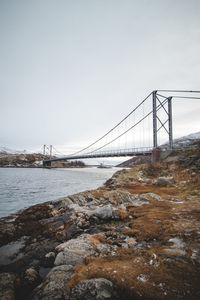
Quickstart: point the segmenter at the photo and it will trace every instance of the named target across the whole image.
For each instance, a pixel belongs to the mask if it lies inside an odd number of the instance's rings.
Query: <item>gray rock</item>
[[[80,193],[79,194],[71,195],[67,197],[74,203],[79,205],[80,206],[85,206],[87,202],[86,197]]]
[[[14,242],[12,242],[8,244],[1,247],[0,248],[0,265],[5,265],[15,261],[23,256],[23,254],[21,251],[21,250],[25,245],[25,241],[24,236],[22,239]]]
[[[51,203],[56,207],[59,209],[60,208],[67,208],[73,203],[72,200],[67,197],[63,198],[62,198],[52,201]]]
[[[58,266],[64,264],[70,264],[74,265],[78,264],[83,263],[85,258],[87,255],[87,253],[83,250],[84,251],[80,250],[72,251],[74,250],[69,250],[65,252],[60,252],[57,256],[55,261],[55,265]]]
[[[115,191],[114,190],[107,192],[104,194],[104,198],[108,201],[117,206],[118,205],[124,204],[127,203],[131,203],[131,200],[132,194],[127,191],[123,190],[119,190]]]
[[[157,181],[157,185],[163,186],[172,185],[175,183],[174,180],[174,178],[172,177],[159,177]]]
[[[114,294],[113,286],[112,282],[106,279],[102,278],[98,278],[96,279],[84,280],[82,281],[72,289],[72,291],[70,299],[73,300],[94,300],[94,299],[98,300],[111,299]]]
[[[39,278],[39,274],[38,273],[33,266],[29,268],[25,271],[24,275],[24,279],[25,279],[29,282],[33,284],[36,282],[37,283]]]
[[[73,266],[71,265],[59,265],[61,266],[57,266],[51,269],[51,271],[47,274],[46,279],[49,280],[53,280],[55,276],[56,275],[60,274],[64,274],[69,277],[69,275],[71,276],[73,272]]]
[[[0,276],[0,299],[3,300],[13,300],[15,299],[14,290],[14,284],[15,276],[13,274],[7,273],[1,273]]]
[[[185,255],[186,254],[185,247],[186,246],[184,242],[179,238],[177,237],[173,237],[175,238],[170,238],[168,241],[172,244],[170,248],[166,248],[163,250],[169,253],[178,253],[182,255]]]
[[[102,257],[113,254],[115,251],[117,255],[118,254],[117,249],[118,248],[114,245],[115,246],[107,244],[98,243],[94,246],[96,246],[96,251],[97,251],[99,256]]]
[[[69,299],[68,297],[69,295],[66,286],[68,282],[73,274],[72,266],[68,265],[68,266],[64,265],[63,266],[59,266],[52,269],[48,274],[45,281],[36,288],[30,298],[32,300],[58,300]]]
[[[147,199],[151,200],[151,199],[159,201],[163,201],[162,197],[156,194],[149,192],[150,193],[141,194],[141,196],[145,197]]]
[[[94,215],[100,218],[101,219],[108,219],[112,218],[113,212],[111,205],[107,205],[107,206],[100,207],[94,210],[93,215]]]
[[[147,198],[145,194],[140,194],[142,195],[138,194],[136,194],[132,196],[130,200],[131,200],[131,204],[133,204],[135,206],[140,206],[144,204],[148,204],[149,202],[148,196]]]
[[[70,240],[56,247],[56,250],[59,252],[56,258],[54,263],[56,266],[61,265],[74,265],[78,264],[83,263],[86,257],[94,254],[95,252],[94,248],[90,245],[90,241],[83,238],[87,237],[87,235],[83,235],[75,239]]]
[[[199,232],[198,231],[198,229],[194,228],[186,228],[188,229],[184,229],[183,232],[185,235],[189,235],[190,234]]]

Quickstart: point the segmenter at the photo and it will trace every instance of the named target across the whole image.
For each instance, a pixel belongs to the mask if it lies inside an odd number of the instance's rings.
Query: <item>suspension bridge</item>
[[[73,160],[93,158],[116,157],[128,156],[149,155],[156,152],[156,151],[161,145],[163,141],[169,141],[164,145],[162,145],[162,149],[169,150],[174,148],[173,143],[173,129],[172,104],[174,99],[200,99],[200,91],[180,90],[157,90],[152,92],[148,95],[128,114],[119,122],[103,135],[85,147],[71,154],[63,154],[56,150],[52,145],[48,146],[44,145],[44,157],[47,153],[47,149],[49,152],[49,158],[43,161],[43,166],[51,166],[51,163],[56,161]]]

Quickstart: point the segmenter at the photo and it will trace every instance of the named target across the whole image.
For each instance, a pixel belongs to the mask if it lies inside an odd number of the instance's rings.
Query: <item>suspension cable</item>
[[[52,145],[53,150],[57,153],[63,155],[67,155],[59,151],[53,146]]]
[[[101,140],[105,137],[115,129],[124,121],[134,112],[151,96],[152,92],[149,95],[141,101],[139,105],[138,105],[125,117],[117,124],[101,137],[99,139],[92,143],[88,146],[70,155],[72,156],[77,154],[86,150]]]
[[[191,93],[200,93],[200,91],[186,90],[156,90],[159,92],[176,92]]]
[[[95,152],[105,147],[115,141],[122,136],[138,125],[140,123],[146,118],[154,111],[152,110],[136,123],[128,129],[118,136],[109,142],[98,148],[93,151],[92,151],[86,154],[90,154]],[[162,103],[164,106],[167,101],[168,100],[166,100],[165,99]],[[157,111],[163,106],[159,105],[157,108]]]
[[[200,99],[200,97],[196,97],[182,96],[172,96],[173,98],[177,98],[190,99]]]

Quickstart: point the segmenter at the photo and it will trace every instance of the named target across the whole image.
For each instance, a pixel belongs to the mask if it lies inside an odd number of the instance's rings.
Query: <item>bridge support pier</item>
[[[155,148],[154,150],[153,148],[151,160],[153,162],[159,162],[161,159],[161,149],[159,148]]]
[[[46,168],[51,168],[51,161],[46,161],[48,162],[44,161],[43,162],[43,167]]]

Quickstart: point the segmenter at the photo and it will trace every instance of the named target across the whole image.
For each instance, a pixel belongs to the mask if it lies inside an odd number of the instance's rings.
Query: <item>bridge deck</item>
[[[133,156],[144,155],[150,155],[152,152],[152,148],[139,148],[135,149],[131,149],[116,151],[99,152],[97,153],[90,153],[83,155],[78,155],[66,156],[57,158],[47,159],[49,160],[44,160],[44,163],[52,162],[56,161],[67,160],[76,160],[81,159],[96,158],[115,157]]]

